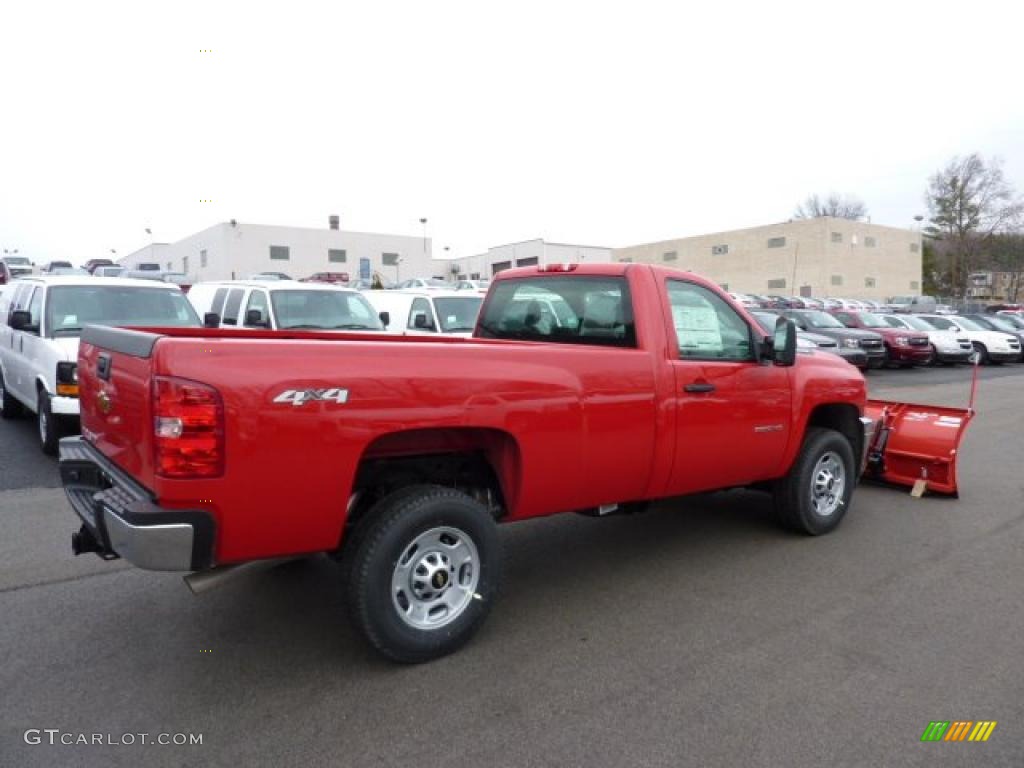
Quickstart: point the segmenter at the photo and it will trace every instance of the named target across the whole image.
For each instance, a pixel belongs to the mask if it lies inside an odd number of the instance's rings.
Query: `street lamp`
[[[427,228],[426,227],[428,219],[424,217],[418,219],[423,227],[423,249],[425,255],[426,253]]]

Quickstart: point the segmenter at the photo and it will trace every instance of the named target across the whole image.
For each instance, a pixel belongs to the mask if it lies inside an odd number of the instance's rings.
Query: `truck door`
[[[721,297],[703,286],[683,280],[666,279],[666,288],[676,349],[672,350],[676,405],[675,452],[669,492],[674,495],[745,484],[775,476],[789,436],[792,413],[789,369],[754,360],[753,333],[761,334]]]

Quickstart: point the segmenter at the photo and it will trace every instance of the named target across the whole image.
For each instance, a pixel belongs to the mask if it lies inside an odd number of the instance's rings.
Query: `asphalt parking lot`
[[[597,519],[566,515],[503,528],[507,565],[503,600],[475,640],[457,655],[417,667],[396,667],[374,656],[347,624],[335,565],[322,557],[246,576],[201,597],[193,597],[178,577],[70,555],[73,515],[62,497],[54,462],[38,453],[32,421],[0,422],[0,766],[105,765],[362,765],[671,766],[1021,766],[1024,762],[1024,414],[1024,365],[983,370],[976,417],[963,443],[960,499],[911,498],[906,491],[864,485],[839,531],[816,540],[783,533],[772,522],[766,495],[736,491],[666,502],[646,515]],[[969,392],[970,369],[871,372],[868,379],[874,397],[963,405]],[[202,745],[53,745],[25,743],[28,728],[73,734],[202,734]],[[987,743],[921,743],[922,732],[932,720],[996,720],[998,725]]]

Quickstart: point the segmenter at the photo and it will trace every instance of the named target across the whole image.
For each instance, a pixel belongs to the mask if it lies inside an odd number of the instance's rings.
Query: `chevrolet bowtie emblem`
[[[97,404],[99,409],[104,415],[109,414],[112,409],[113,405],[112,399],[110,397],[105,391],[102,390],[97,393]]]

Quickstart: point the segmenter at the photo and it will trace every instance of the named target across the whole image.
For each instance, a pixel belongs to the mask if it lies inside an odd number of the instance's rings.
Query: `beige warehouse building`
[[[922,277],[921,232],[838,218],[820,217],[770,225],[620,248],[613,250],[613,260],[653,263],[696,272],[716,281],[728,291],[746,293],[881,299],[892,296],[920,294]]]

